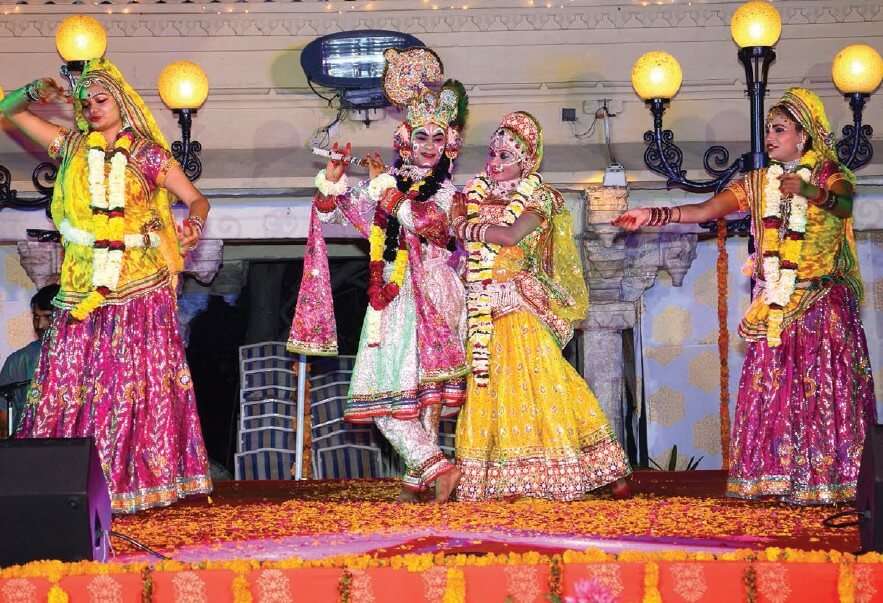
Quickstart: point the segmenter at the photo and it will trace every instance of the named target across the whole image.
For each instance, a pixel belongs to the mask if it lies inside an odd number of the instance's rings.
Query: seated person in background
[[[33,377],[40,352],[43,337],[49,327],[52,313],[52,301],[59,291],[59,284],[51,284],[41,288],[32,298],[30,303],[34,330],[37,339],[8,356],[0,372],[0,388],[3,388],[2,393],[11,396],[14,421],[13,425],[17,424],[23,410],[29,383]],[[8,391],[3,387],[13,384],[21,384]]]

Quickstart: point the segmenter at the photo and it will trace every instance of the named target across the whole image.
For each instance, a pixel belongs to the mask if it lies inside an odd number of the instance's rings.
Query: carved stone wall
[[[623,439],[630,426],[625,424],[624,373],[626,363],[623,354],[623,332],[636,326],[637,306],[644,291],[653,286],[658,272],[663,269],[670,274],[675,285],[679,285],[696,255],[697,234],[691,233],[665,232],[650,228],[635,234],[625,234],[610,224],[610,220],[628,207],[628,189],[598,186],[591,186],[586,189],[585,224],[582,239],[583,264],[590,295],[589,314],[579,327],[583,345],[583,373],[599,400],[617,436]]]

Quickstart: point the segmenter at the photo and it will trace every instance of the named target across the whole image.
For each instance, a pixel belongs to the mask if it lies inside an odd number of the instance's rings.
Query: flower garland
[[[452,567],[447,568],[445,589],[442,600],[443,603],[465,603],[466,599],[466,582],[464,573],[461,568]]]
[[[719,326],[718,343],[718,348],[720,364],[719,381],[720,403],[719,411],[720,417],[720,433],[722,457],[722,463],[724,467],[729,467],[730,429],[729,400],[729,369],[728,365],[729,343],[728,320],[728,253],[726,248],[727,234],[727,225],[725,219],[719,219],[717,223],[717,241],[718,255],[716,269],[718,297],[717,306]]]
[[[643,603],[661,603],[662,599],[659,589],[659,565],[654,561],[649,561],[645,564],[644,583],[644,590]]]
[[[367,323],[366,329],[369,346],[375,347],[380,345],[380,312],[385,308],[397,297],[403,284],[408,260],[408,252],[404,236],[402,236],[395,217],[390,215],[382,199],[390,191],[397,191],[395,178],[386,173],[370,180],[368,188],[369,195],[376,203],[375,211],[369,234],[369,278],[367,291],[369,299],[369,305],[365,319]],[[385,283],[383,275],[386,265],[386,260],[394,262],[389,282]]]
[[[486,288],[492,281],[492,268],[501,246],[481,241],[466,241],[467,259],[467,282],[469,286],[467,296],[468,339],[471,345],[472,361],[472,372],[477,386],[486,387],[489,382],[490,341],[493,333],[493,327],[491,307],[491,297]],[[534,173],[520,180],[514,191],[509,194],[511,199],[504,212],[500,226],[508,226],[514,223],[524,210],[526,203],[543,183],[540,174]],[[466,221],[475,224],[480,222],[480,208],[492,188],[492,183],[483,172],[472,181],[466,191],[467,205]]]
[[[856,571],[857,566],[878,566],[883,563],[883,556],[870,552],[859,557],[836,551],[807,551],[792,549],[769,548],[764,550],[736,550],[723,553],[691,552],[680,550],[650,552],[632,551],[610,553],[597,549],[582,551],[567,551],[551,557],[534,552],[484,555],[478,556],[445,553],[394,556],[384,558],[371,555],[350,555],[309,560],[300,558],[261,561],[255,560],[233,560],[187,563],[171,560],[157,562],[152,568],[143,562],[127,564],[86,561],[81,562],[39,561],[0,569],[0,581],[11,579],[45,579],[51,584],[47,601],[62,603],[71,599],[60,583],[65,577],[82,576],[138,574],[143,581],[142,593],[147,601],[152,595],[153,572],[168,572],[226,570],[235,574],[227,587],[233,601],[244,603],[256,600],[249,577],[253,572],[267,569],[292,570],[307,568],[338,568],[342,570],[338,583],[338,601],[348,602],[353,599],[353,571],[380,568],[423,572],[435,567],[446,567],[446,583],[442,601],[462,603],[469,583],[462,568],[471,567],[544,565],[549,568],[548,596],[551,601],[562,600],[561,572],[566,572],[568,564],[638,563],[643,566],[643,601],[660,602],[660,563],[679,562],[740,561],[746,563],[740,581],[745,601],[759,600],[756,562],[799,564],[835,564],[839,567],[836,579],[837,599],[842,603],[853,603],[858,599]]]
[[[114,291],[118,286],[125,248],[125,173],[132,141],[128,135],[120,135],[114,145],[114,152],[110,159],[110,170],[105,182],[105,173],[107,141],[101,132],[91,132],[87,138],[88,185],[90,194],[90,206],[93,213],[92,228],[88,235],[94,236],[92,264],[92,284],[94,288],[70,313],[78,320],[82,320],[98,307],[110,292]]]
[[[790,207],[787,218],[785,214],[786,208],[780,189],[780,177],[786,172],[781,164],[773,163],[766,171],[763,192],[763,210],[762,214],[763,230],[762,247],[763,251],[762,266],[765,284],[763,298],[769,309],[767,332],[767,342],[770,347],[781,346],[781,335],[785,309],[795,289],[800,257],[806,229],[808,200],[800,195],[793,195],[790,200]],[[804,182],[810,181],[811,171],[806,167],[802,167],[796,172]]]

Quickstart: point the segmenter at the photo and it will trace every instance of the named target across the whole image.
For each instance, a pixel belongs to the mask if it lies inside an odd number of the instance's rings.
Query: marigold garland
[[[562,556],[557,554],[552,556],[550,562],[551,562],[549,576],[549,592],[551,603],[561,603],[563,594],[562,583]]]
[[[340,601],[347,603],[351,600],[352,571],[387,567],[421,573],[433,567],[447,567],[444,603],[464,603],[466,594],[464,567],[543,565],[549,566],[549,596],[552,601],[561,600],[562,564],[586,564],[612,562],[642,563],[644,572],[644,603],[658,603],[662,600],[659,588],[660,562],[740,561],[747,562],[742,578],[746,601],[758,601],[756,561],[787,563],[838,563],[838,598],[843,603],[855,603],[855,563],[883,565],[883,556],[873,552],[859,557],[836,551],[808,551],[786,548],[771,547],[763,551],[737,550],[724,553],[690,552],[679,550],[650,552],[638,551],[625,551],[615,554],[596,549],[581,551],[567,551],[559,555],[548,556],[536,552],[499,554],[475,556],[461,554],[447,555],[442,553],[407,555],[381,559],[370,555],[349,555],[313,560],[298,558],[265,561],[249,560],[208,561],[198,563],[187,563],[171,560],[158,561],[152,568],[144,563],[120,564],[92,562],[63,563],[58,561],[42,561],[0,569],[0,579],[27,578],[43,578],[51,584],[48,600],[54,603],[68,603],[70,597],[58,583],[63,577],[109,574],[140,574],[143,581],[143,597],[148,601],[152,595],[152,573],[200,570],[228,570],[235,574],[231,587],[233,600],[239,603],[254,601],[247,578],[249,572],[261,569],[294,570],[304,568],[339,568],[343,570],[338,586]]]
[[[763,295],[769,310],[767,321],[767,342],[770,347],[780,346],[785,310],[795,289],[800,258],[806,229],[808,205],[807,199],[799,195],[791,196],[789,215],[785,216],[786,207],[780,189],[780,178],[786,171],[780,163],[774,163],[766,169],[763,191],[762,271],[765,283]],[[808,167],[802,167],[796,172],[802,180],[808,182],[812,173]],[[811,152],[800,158],[803,166],[812,161],[809,167],[814,167],[816,156]]]
[[[350,601],[351,586],[352,580],[352,574],[348,568],[345,568],[342,574],[338,587],[339,599],[340,603],[349,603]]]
[[[749,564],[743,575],[743,582],[745,589],[746,599],[747,603],[757,603],[757,576],[756,569],[753,564]]]
[[[252,603],[253,599],[248,580],[246,576],[247,572],[252,568],[246,564],[236,565],[234,570],[236,575],[232,583],[233,599],[234,603]]]
[[[854,603],[855,597],[855,581],[854,564],[848,560],[845,560],[839,564],[838,573],[838,594],[840,603]]]
[[[720,365],[720,381],[719,385],[720,397],[720,435],[723,467],[729,467],[730,429],[729,400],[729,370],[728,365],[729,343],[728,320],[728,253],[726,248],[727,234],[727,224],[725,219],[719,219],[717,223],[717,239],[718,255],[716,267],[718,297],[717,304],[719,328],[718,346]]]
[[[661,595],[658,588],[659,582],[659,565],[654,561],[650,561],[645,564],[644,571],[644,589],[643,603],[662,603]]]
[[[481,241],[467,241],[465,246],[468,254],[466,279],[468,284],[467,299],[468,340],[471,347],[472,373],[477,386],[486,387],[489,382],[490,341],[493,333],[493,326],[491,308],[491,297],[485,288],[493,281],[492,273],[493,263],[502,246]],[[499,226],[508,226],[513,224],[522,213],[527,202],[542,184],[542,179],[539,174],[533,173],[522,179],[510,194],[510,201],[505,210]],[[465,192],[467,200],[466,216],[467,222],[475,224],[480,223],[480,207],[492,189],[493,183],[483,172],[472,180]]]
[[[105,182],[107,140],[102,133],[92,132],[87,137],[88,184],[92,214],[91,222],[86,232],[93,236],[92,279],[93,290],[71,310],[71,315],[78,320],[82,320],[100,306],[107,295],[118,287],[125,248],[125,207],[126,197],[125,175],[132,139],[125,133],[119,136],[114,144],[114,153],[109,159],[110,169]]]
[[[465,576],[461,568],[449,567],[446,573],[446,583],[442,603],[465,603],[466,599],[466,587]]]
[[[369,279],[367,292],[369,297],[369,306],[366,313],[368,346],[376,346],[380,344],[380,313],[398,295],[403,284],[408,261],[408,253],[404,236],[398,232],[398,246],[396,250],[389,282],[384,284],[383,275],[386,265],[384,258],[384,251],[386,243],[386,233],[389,217],[379,203],[375,210],[374,219],[369,234]]]

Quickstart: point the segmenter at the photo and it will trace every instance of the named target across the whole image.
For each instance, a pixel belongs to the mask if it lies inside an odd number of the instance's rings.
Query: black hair
[[[417,192],[416,201],[427,201],[436,194],[444,182],[450,179],[451,161],[447,155],[443,154],[439,161],[428,176],[424,179]],[[383,257],[385,261],[394,261],[399,243],[400,225],[395,216],[389,215],[385,235],[385,246]],[[398,169],[404,165],[402,159],[398,158],[395,163],[397,170],[396,181],[398,190],[406,194],[414,183],[413,180],[398,175]]]
[[[35,295],[31,299],[30,305],[32,309],[48,310],[52,310],[52,300],[56,297],[61,287],[57,284],[50,284],[39,289]]]

